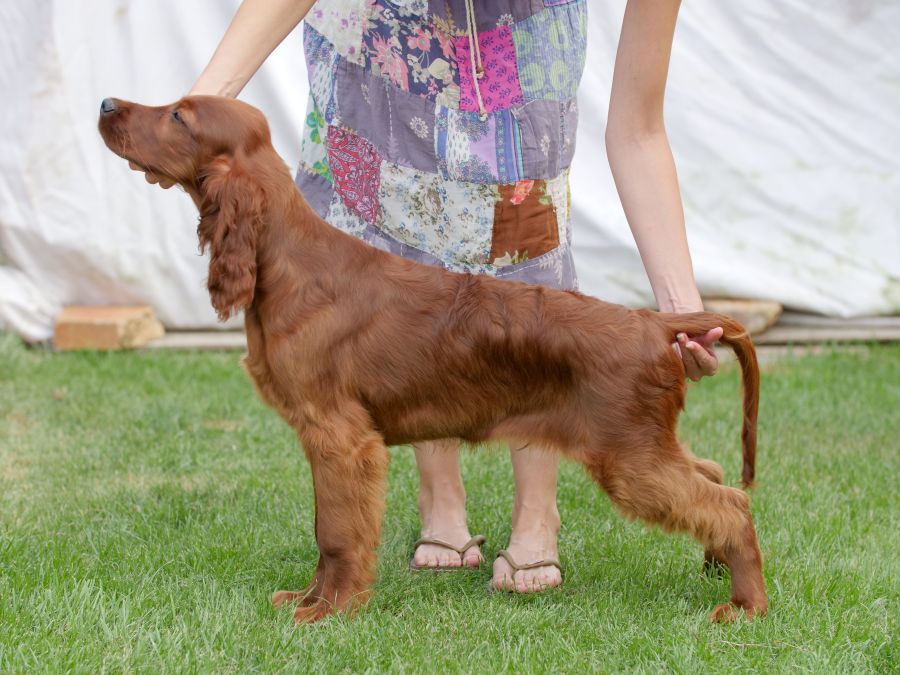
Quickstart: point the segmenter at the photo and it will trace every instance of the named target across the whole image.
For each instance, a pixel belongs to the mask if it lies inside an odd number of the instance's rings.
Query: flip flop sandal
[[[414,542],[413,547],[414,551],[419,545],[426,544],[434,545],[459,553],[461,560],[466,551],[475,546],[481,546],[486,542],[486,538],[481,535],[476,535],[460,547],[456,547],[449,543],[441,540],[427,537],[422,537]],[[414,558],[410,560],[409,567],[411,571],[457,571],[461,570],[474,569],[472,566],[463,564],[454,566],[445,565],[439,566],[418,565],[414,563]]]
[[[506,550],[497,550],[497,558],[502,557],[510,566],[513,570],[513,575],[519,571],[533,569],[545,566],[551,566],[555,567],[559,570],[561,575],[564,575],[563,569],[559,561],[553,558],[549,558],[535,562],[526,564],[518,564]],[[489,590],[493,591],[508,590],[506,589],[498,589],[490,582]],[[514,590],[509,592],[519,592]]]

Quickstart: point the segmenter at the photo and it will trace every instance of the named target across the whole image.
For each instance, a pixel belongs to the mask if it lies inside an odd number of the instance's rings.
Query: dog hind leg
[[[749,617],[766,614],[767,601],[762,571],[762,558],[749,508],[749,498],[744,492],[709,480],[690,457],[675,445],[667,450],[646,447],[615,452],[588,463],[588,470],[607,492],[614,503],[626,516],[640,518],[665,530],[691,533],[717,559],[723,560],[731,569],[732,577],[731,603],[717,606],[710,617],[714,621],[729,621],[736,617],[735,609],[743,609]]]
[[[720,484],[724,484],[724,473],[720,465],[714,461],[700,458],[685,450],[685,453],[689,458],[695,469],[702,476],[713,483]],[[714,550],[706,548],[704,552],[704,561],[701,572],[705,574],[715,576],[721,576],[727,567],[727,563],[723,556]]]

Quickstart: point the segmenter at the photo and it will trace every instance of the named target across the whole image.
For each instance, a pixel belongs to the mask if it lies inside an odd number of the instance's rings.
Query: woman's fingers
[[[692,338],[692,340],[699,343],[704,347],[710,347],[721,338],[724,333],[724,329],[721,327],[717,327],[712,329],[702,336],[696,336]]]
[[[710,376],[716,373],[718,364],[717,358],[711,349],[693,341],[688,341],[687,347],[694,360],[695,366],[696,380],[703,376]]]
[[[691,344],[686,334],[680,332],[677,336],[677,342],[684,367],[686,376],[693,381],[697,381],[700,377],[699,372],[699,367],[696,361],[695,355],[687,345]]]
[[[712,349],[712,345],[722,336],[723,330],[718,327],[697,338],[689,338],[684,332],[677,335],[677,344],[685,369],[686,376],[697,382],[702,376],[710,376],[716,373],[718,364],[716,356]]]

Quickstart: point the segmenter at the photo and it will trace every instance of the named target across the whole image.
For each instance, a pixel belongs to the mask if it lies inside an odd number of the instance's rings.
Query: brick
[[[60,350],[109,350],[128,349],[141,346],[152,340],[163,336],[165,331],[149,306],[67,306],[57,318],[54,336],[54,346]]]
[[[738,321],[746,327],[753,336],[763,333],[773,325],[781,315],[783,308],[780,303],[766,300],[746,300],[723,298],[704,298],[703,303],[706,310],[723,314]]]

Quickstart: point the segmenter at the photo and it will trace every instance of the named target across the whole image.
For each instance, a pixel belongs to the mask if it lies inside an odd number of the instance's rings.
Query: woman
[[[304,41],[310,80],[311,98],[297,181],[308,201],[327,221],[380,247],[429,264],[562,288],[575,287],[570,248],[568,168],[573,153],[577,110],[575,94],[585,60],[586,0],[544,0],[543,6],[528,0],[244,0],[216,51],[190,93],[236,96],[272,51],[306,16]],[[689,312],[703,309],[693,276],[676,173],[663,122],[663,97],[679,0],[628,0],[616,60],[605,145],[617,188],[661,311]],[[516,492],[510,543],[493,564],[493,586],[510,591],[533,592],[562,583],[556,548],[560,522],[556,504],[557,455],[530,447],[511,450]],[[410,563],[414,569],[476,566],[482,562],[479,537],[470,537],[455,439],[417,444],[422,532]],[[715,373],[718,364],[710,346],[721,336],[721,328],[700,336],[679,336],[678,349],[691,380]]]

